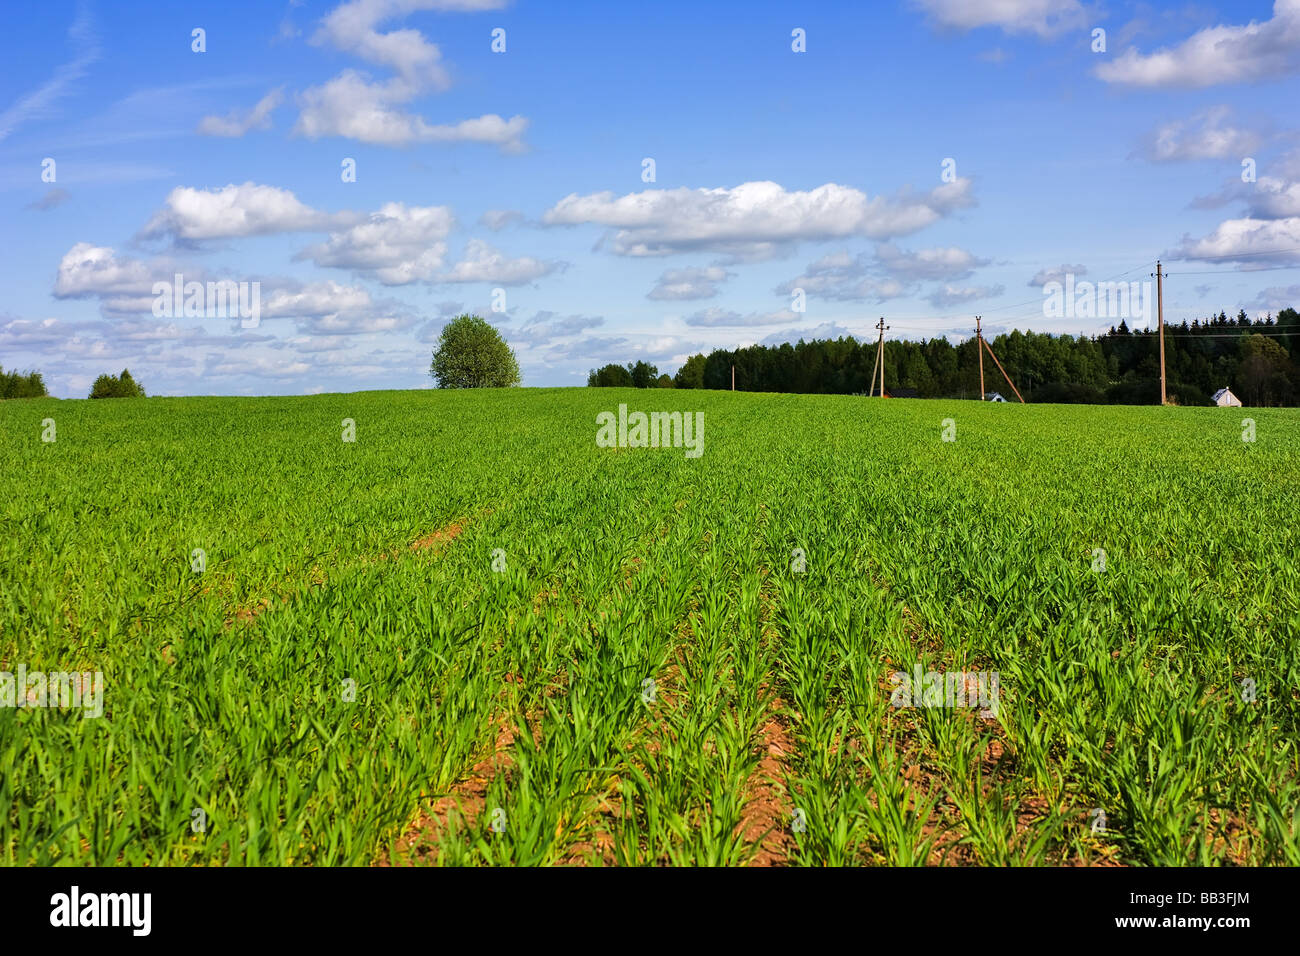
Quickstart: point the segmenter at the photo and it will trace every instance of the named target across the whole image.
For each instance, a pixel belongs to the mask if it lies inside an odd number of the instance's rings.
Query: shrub
[[[42,397],[48,394],[42,375],[37,371],[31,371],[24,373],[13,371],[6,372],[0,367],[0,399]]]
[[[89,398],[93,399],[108,398],[122,398],[145,397],[145,389],[133,379],[128,370],[124,369],[119,377],[106,374],[100,375],[94,382]]]

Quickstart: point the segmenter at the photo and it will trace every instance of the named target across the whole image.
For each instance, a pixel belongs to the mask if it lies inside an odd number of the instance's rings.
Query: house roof
[[[1212,396],[1212,400],[1216,401],[1226,395],[1234,397],[1236,396],[1226,387],[1215,392]]]

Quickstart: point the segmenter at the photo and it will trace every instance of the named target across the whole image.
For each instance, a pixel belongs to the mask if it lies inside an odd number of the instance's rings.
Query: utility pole
[[[734,363],[731,367],[731,389],[734,393],[735,389],[735,368]]]
[[[1167,401],[1167,391],[1165,357],[1163,310],[1163,271],[1159,259],[1157,265],[1158,318],[1159,330],[1159,345],[1161,376],[1161,404],[1165,405]]]
[[[884,332],[890,327],[885,324],[883,317],[881,317],[876,327],[879,331],[877,363],[879,367],[879,381],[881,397],[884,398],[884,375],[883,344]]]
[[[985,397],[985,392],[983,368],[982,358],[983,352],[983,344],[981,328],[981,316],[976,316],[977,348],[979,363],[980,395],[980,400],[983,401]]]

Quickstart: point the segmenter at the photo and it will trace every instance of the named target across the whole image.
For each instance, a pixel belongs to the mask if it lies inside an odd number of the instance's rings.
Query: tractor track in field
[[[469,831],[486,807],[486,795],[497,775],[510,773],[515,764],[512,754],[519,729],[509,713],[503,713],[492,721],[499,728],[492,752],[474,764],[450,790],[419,811],[397,840],[394,853],[374,865],[392,865],[394,858],[401,865],[437,865],[441,836],[455,817]],[[609,829],[596,828],[586,839],[568,844],[559,865],[585,865],[592,853],[599,854],[605,863],[613,863],[613,838]],[[561,669],[555,673],[544,689],[542,698],[523,720],[532,730],[535,745],[541,745],[541,715],[546,701],[567,688],[567,670]],[[643,558],[634,556],[619,563],[613,591],[627,591],[646,564]],[[527,605],[531,614],[539,613],[546,605],[559,601],[563,593],[558,585],[548,584],[536,593]],[[595,815],[600,818],[617,818],[620,801],[606,787]],[[459,535],[460,527],[453,525],[411,545],[437,547]],[[591,604],[592,625],[606,618],[603,595]],[[505,675],[506,684],[523,684],[524,677],[511,672]],[[647,538],[660,538],[666,533],[662,526],[646,533]],[[675,521],[681,510],[680,502],[672,516]]]
[[[735,832],[752,847],[748,865],[758,867],[785,866],[788,861],[793,840],[791,827],[794,809],[787,783],[792,777],[797,745],[789,727],[789,707],[768,682],[759,687],[759,696],[767,700],[766,720],[761,721],[755,746],[759,760],[746,782],[740,822]],[[775,661],[781,636],[774,622],[777,608],[769,570],[764,566],[759,568],[761,583],[758,596],[761,639]],[[766,523],[767,512],[764,506],[760,526]],[[769,669],[768,681],[776,679]]]

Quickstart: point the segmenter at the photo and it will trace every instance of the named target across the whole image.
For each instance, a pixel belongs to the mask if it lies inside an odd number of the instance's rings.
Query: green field
[[[1300,414],[1293,410],[1043,406],[662,390],[516,389],[363,393],[299,397],[0,402],[0,670],[103,672],[103,716],[70,708],[0,707],[0,864],[924,864],[1300,864],[1300,560]],[[703,412],[704,450],[597,447],[596,416],[619,406]],[[895,673],[997,672],[997,716],[969,706],[894,706]],[[1256,421],[1256,441],[1243,442],[1243,417]],[[41,441],[45,418],[56,420],[56,441]],[[953,419],[956,441],[941,441],[943,419]]]

